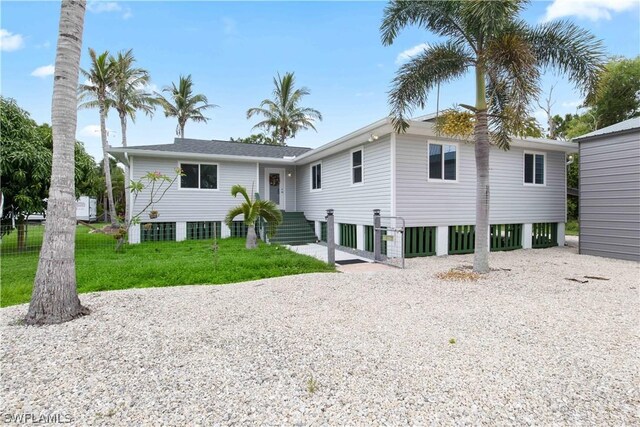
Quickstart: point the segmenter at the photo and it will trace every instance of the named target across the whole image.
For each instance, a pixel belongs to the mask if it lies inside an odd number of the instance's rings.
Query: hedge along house
[[[583,254],[602,256],[627,260],[640,261],[640,118],[633,118],[587,134],[575,139],[579,144],[580,187],[579,208],[580,225],[579,252]]]
[[[335,209],[335,241],[342,246],[369,251],[373,250],[373,209],[380,209],[383,216],[400,216],[406,220],[405,251],[407,256],[443,255],[473,252],[475,213],[475,168],[474,147],[472,143],[435,135],[432,121],[434,115],[411,120],[409,130],[403,134],[395,133],[389,119],[385,118],[316,149],[255,145],[234,142],[178,139],[172,144],[113,148],[109,150],[119,161],[130,163],[131,179],[136,180],[149,171],[158,171],[170,175],[180,166],[186,174],[154,208],[160,212],[157,219],[143,219],[142,227],[132,227],[130,234],[130,243],[158,239],[184,239],[210,236],[214,226],[221,237],[242,236],[245,231],[240,222],[229,228],[222,222],[227,211],[239,201],[230,196],[231,185],[241,184],[259,194],[261,198],[273,200],[284,212],[284,221],[273,241],[294,244],[326,239],[325,215],[327,209]],[[566,154],[577,151],[573,143],[539,139],[514,139],[510,151],[491,148],[491,204],[490,217],[492,250],[502,250],[563,245],[566,216]],[[136,211],[146,204],[143,192],[132,210]]]

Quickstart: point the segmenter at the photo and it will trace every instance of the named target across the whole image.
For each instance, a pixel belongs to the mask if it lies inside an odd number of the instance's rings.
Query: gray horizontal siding
[[[381,209],[384,215],[389,215],[391,211],[390,141],[388,137],[372,143],[366,143],[362,146],[364,159],[363,169],[364,175],[364,185],[351,185],[351,150],[346,150],[340,153],[322,159],[322,191],[311,191],[310,176],[311,166],[316,163],[297,166],[297,210],[304,212],[307,219],[320,221],[324,220],[327,209],[335,209],[335,221],[339,223],[345,223],[368,224],[372,223],[373,209]]]
[[[606,135],[598,139],[584,141],[580,145],[580,252],[584,254],[603,256],[628,260],[640,261],[640,132],[617,135]]]
[[[458,182],[436,182],[427,180],[427,139],[404,135],[398,135],[397,140],[397,215],[405,218],[408,226],[424,225],[429,226],[467,224],[475,224],[475,206],[476,174],[474,148],[473,144],[460,142],[458,154]],[[513,148],[507,152],[493,147],[490,153],[490,223],[506,223],[566,222],[565,156],[564,152],[546,152],[546,186],[523,186],[523,155],[525,150],[521,148]],[[439,142],[433,138],[432,142]]]
[[[159,213],[159,217],[154,222],[193,221],[207,221],[222,220],[230,208],[238,204],[242,201],[231,196],[230,191],[234,184],[244,185],[249,191],[256,180],[256,163],[228,162],[208,162],[218,164],[218,190],[182,189],[179,185],[179,178],[167,192],[162,200],[154,206]],[[171,177],[175,176],[175,170],[178,166],[178,161],[170,159],[134,156],[133,161],[133,179],[138,180],[149,171],[158,171]],[[133,208],[134,213],[138,212],[149,202],[149,191],[145,190],[138,197]],[[141,221],[150,221],[146,213],[141,217]],[[196,161],[181,161],[181,163],[199,163]],[[239,221],[243,217],[238,217]]]

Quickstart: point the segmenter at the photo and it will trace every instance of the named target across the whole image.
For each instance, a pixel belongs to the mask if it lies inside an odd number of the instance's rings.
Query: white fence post
[[[448,255],[448,226],[438,226],[436,230],[436,255],[439,256]]]

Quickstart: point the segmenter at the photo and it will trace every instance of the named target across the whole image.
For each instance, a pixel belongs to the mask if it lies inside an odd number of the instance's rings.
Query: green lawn
[[[233,238],[219,240],[216,264],[211,240],[176,242],[155,242],[129,246],[119,253],[114,252],[114,238],[100,234],[88,234],[88,228],[79,226],[77,233],[76,265],[78,289],[79,293],[134,288],[172,286],[195,284],[219,284],[237,282],[302,273],[335,271],[332,267],[316,259],[294,253],[279,246],[262,244],[255,250],[249,251],[244,248],[245,239]],[[5,254],[0,258],[1,270],[0,307],[29,302],[38,259],[38,252],[21,254]],[[2,245],[9,242],[10,235],[4,237]]]
[[[579,234],[579,222],[576,220],[568,220],[566,224],[565,230],[565,234],[567,235],[574,236],[578,236]]]

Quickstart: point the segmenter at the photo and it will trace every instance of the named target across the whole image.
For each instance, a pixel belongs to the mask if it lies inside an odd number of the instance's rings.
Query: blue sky
[[[87,47],[114,52],[132,48],[140,66],[149,70],[154,84],[158,89],[176,80],[180,74],[192,74],[196,91],[207,95],[219,108],[209,111],[209,124],[186,124],[186,137],[212,139],[248,136],[256,120],[246,120],[246,110],[271,95],[273,75],[294,70],[298,83],[312,90],[304,103],[323,112],[324,120],[317,125],[318,132],[302,131],[289,145],[317,147],[388,115],[387,92],[403,53],[419,50],[419,45],[436,41],[435,37],[417,28],[404,30],[393,46],[385,47],[380,44],[379,27],[385,2],[115,2],[90,2],[85,21],[82,66],[87,66]],[[13,98],[39,122],[49,122],[59,7],[59,2],[3,2],[1,6],[1,94]],[[603,39],[610,54],[631,57],[640,54],[639,0],[557,0],[533,2],[523,16],[530,24],[553,18],[571,19]],[[173,141],[176,123],[158,111],[152,120],[142,116],[129,128],[128,137],[130,145],[168,143]],[[554,113],[575,112],[581,96],[561,77],[547,74],[544,80],[545,91],[554,83]],[[81,110],[78,117],[78,137],[96,159],[101,159],[97,110]],[[457,103],[473,103],[473,81],[469,77],[441,87],[440,107],[447,107]],[[120,132],[116,114],[111,114],[108,122],[110,144],[119,146]],[[425,111],[435,111],[435,93]]]

